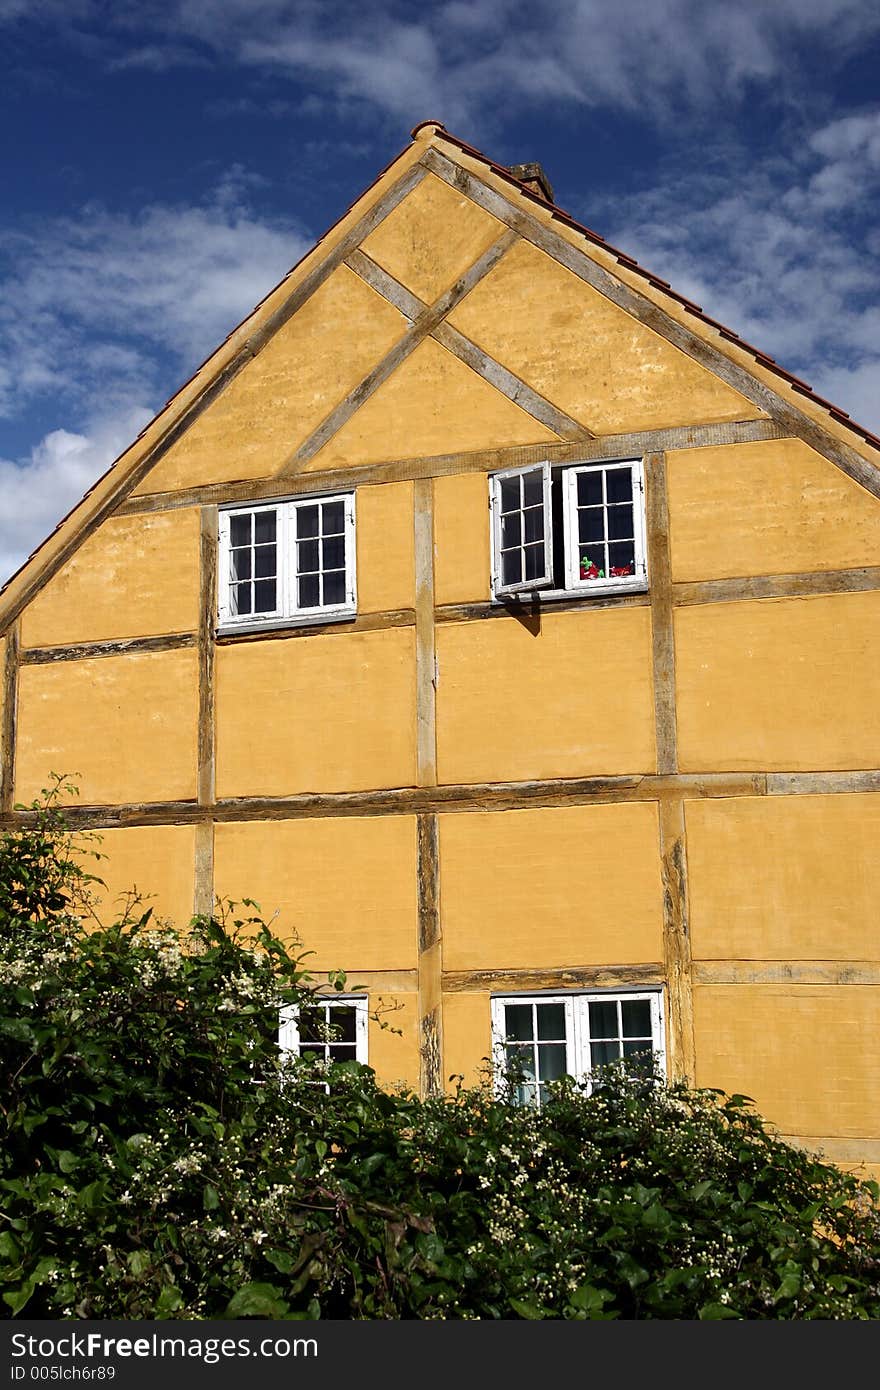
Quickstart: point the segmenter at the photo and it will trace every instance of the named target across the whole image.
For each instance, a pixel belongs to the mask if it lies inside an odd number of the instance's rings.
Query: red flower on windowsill
[[[589,580],[602,579],[606,577],[604,569],[599,568],[589,557],[582,557],[580,563],[580,580]],[[634,562],[624,566],[610,566],[608,577],[628,577],[634,575]]]

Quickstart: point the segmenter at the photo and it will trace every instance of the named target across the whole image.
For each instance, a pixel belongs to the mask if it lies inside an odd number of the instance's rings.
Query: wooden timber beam
[[[218,515],[216,507],[204,506],[200,514],[200,575],[198,653],[198,687],[199,697],[197,743],[197,782],[199,807],[210,807],[215,801],[215,650],[214,633],[217,615]],[[194,913],[208,915],[214,911],[214,821],[207,817],[196,823],[194,865]]]
[[[546,460],[556,464],[640,457],[649,452],[723,446],[729,444],[758,442],[786,437],[786,431],[770,420],[753,420],[604,435],[578,441],[549,441],[540,445],[522,445],[467,452],[389,460],[385,462],[258,479],[244,479],[128,498],[118,506],[118,515],[131,515],[199,505],[237,503],[400,481],[525,466]]]
[[[694,1030],[691,947],[689,921],[687,856],[684,799],[678,795],[660,799],[659,815],[661,876],[663,889],[663,929],[664,961],[667,989],[669,1056],[669,1074],[695,1084],[696,1054]]]
[[[14,803],[17,728],[18,678],[20,659],[20,624],[17,619],[6,632],[2,680],[2,721],[0,725],[0,812],[5,816],[12,815]]]

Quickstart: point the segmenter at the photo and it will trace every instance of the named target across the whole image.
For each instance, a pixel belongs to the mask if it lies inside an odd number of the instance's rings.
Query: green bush
[[[542,1112],[517,1108],[483,1087],[433,1101],[381,1090],[368,1067],[336,1063],[327,1090],[304,1063],[280,1064],[275,1038],[278,1007],[311,997],[306,969],[256,915],[196,919],[181,933],[155,927],[149,913],[135,908],[110,926],[95,925],[82,906],[90,882],[50,797],[25,829],[0,836],[0,1284],[6,1316],[112,1318],[875,1318],[880,1316],[880,1236],[876,1185],[864,1184],[777,1140],[743,1098],[640,1081],[616,1072],[592,1095],[570,1082],[560,1083]]]

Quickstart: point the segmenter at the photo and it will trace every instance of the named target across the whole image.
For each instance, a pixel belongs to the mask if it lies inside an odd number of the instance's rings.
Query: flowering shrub
[[[542,1111],[518,1109],[485,1087],[427,1101],[379,1089],[369,1068],[336,1063],[328,1091],[303,1079],[306,1064],[280,1065],[274,1037],[278,1006],[309,998],[306,971],[258,917],[198,918],[182,933],[154,929],[149,914],[132,912],[106,928],[83,922],[81,900],[89,881],[52,806],[37,811],[32,829],[0,836],[0,1289],[6,1316],[115,1318],[318,1317],[345,1318],[875,1318],[880,1316],[880,1232],[873,1188],[778,1141],[743,1098],[640,1081],[615,1073],[591,1096],[570,1081],[559,1083]]]

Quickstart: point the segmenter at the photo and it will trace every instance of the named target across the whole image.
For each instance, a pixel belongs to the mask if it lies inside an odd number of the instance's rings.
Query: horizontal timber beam
[[[658,962],[635,964],[603,965],[536,969],[532,968],[517,968],[494,970],[442,971],[442,986],[444,993],[475,992],[512,992],[562,989],[567,988],[620,988],[626,986],[639,987],[662,982],[665,976],[663,963]]]
[[[880,770],[839,773],[782,774],[761,772],[730,772],[664,775],[644,775],[558,779],[540,781],[410,787],[347,793],[304,793],[283,797],[222,798],[202,806],[195,800],[105,805],[71,805],[64,809],[71,826],[82,828],[196,823],[204,819],[233,823],[250,821],[482,812],[571,806],[660,801],[672,796],[695,800],[806,794],[811,795],[880,792]],[[22,810],[0,816],[1,827],[24,826],[33,822],[34,812]]]
[[[880,961],[850,960],[769,960],[764,961],[715,960],[693,962],[694,985],[711,985],[781,983],[803,985],[880,985]]]
[[[676,606],[693,605],[761,599],[794,597],[880,590],[880,566],[853,569],[721,579],[697,582],[676,583],[672,586],[673,602]]]
[[[116,509],[119,515],[139,514],[207,504],[227,504],[361,486],[523,466],[548,460],[555,464],[642,456],[647,452],[688,449],[784,438],[787,432],[772,422],[758,420],[687,426],[600,436],[590,439],[429,456],[388,460],[380,463],[286,476],[237,480],[168,492],[131,496]]]
[[[197,645],[198,638],[195,632],[114,640],[98,640],[69,645],[24,649],[21,654],[21,665],[52,664],[58,662],[132,654],[145,654],[190,648]]]
[[[781,1134],[780,1138],[792,1145],[822,1157],[836,1164],[856,1165],[862,1163],[880,1164],[880,1138],[853,1138],[833,1136],[808,1136]]]

